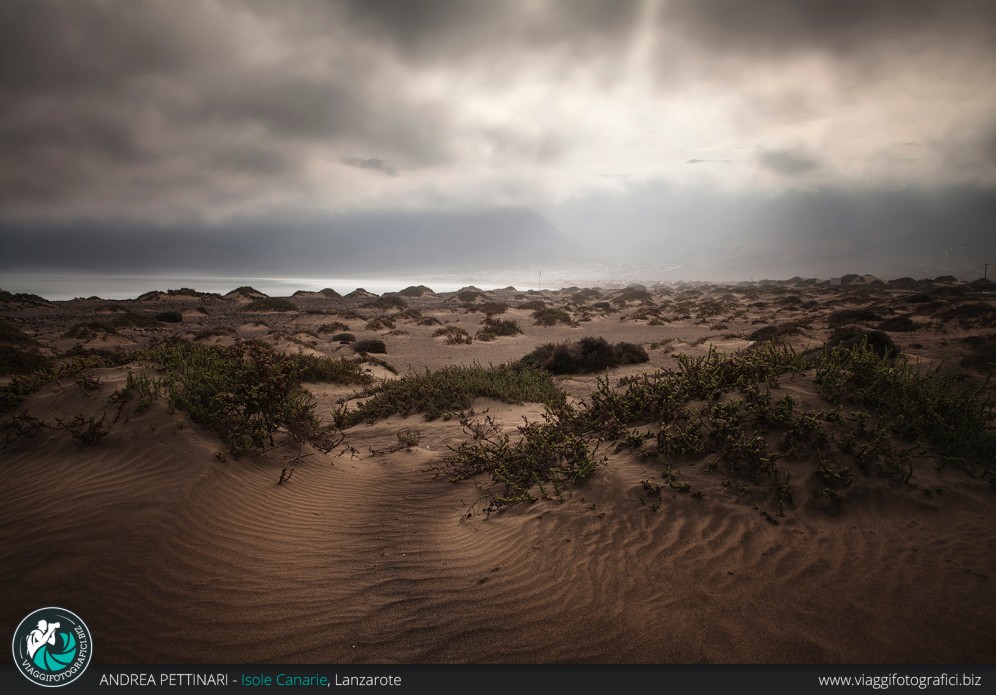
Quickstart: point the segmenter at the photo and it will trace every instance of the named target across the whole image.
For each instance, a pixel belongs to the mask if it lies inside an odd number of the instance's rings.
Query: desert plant
[[[257,299],[246,306],[241,311],[248,312],[295,312],[300,311],[299,307],[289,300],[281,298],[267,297]]]
[[[394,329],[396,325],[394,319],[389,316],[379,316],[368,321],[365,328],[369,331],[389,330]]]
[[[327,380],[363,383],[370,380],[355,364],[344,361],[300,355],[288,356],[280,354],[259,342],[242,340],[229,347],[205,346],[179,341],[158,342],[142,352],[143,358],[156,363],[165,373],[170,408],[182,409],[193,420],[209,428],[224,440],[233,456],[260,450],[267,445],[274,446],[274,434],[283,427],[295,441],[307,442],[323,450],[329,450],[341,440],[331,426],[323,426],[314,414],[314,399],[301,385],[302,374],[313,380]]]
[[[168,323],[179,323],[183,321],[183,316],[181,312],[173,310],[157,313],[154,318],[158,321]]]
[[[338,321],[321,324],[316,331],[320,334],[329,333],[334,333],[344,331],[349,331],[350,329],[349,325]]]
[[[642,346],[629,343],[619,343],[611,346],[604,338],[586,337],[579,341],[556,344],[551,343],[543,345],[521,359],[524,364],[541,368],[556,374],[578,373],[599,371],[622,365],[649,361],[649,357]]]
[[[375,308],[383,310],[396,309],[404,310],[409,308],[408,303],[399,296],[385,295],[362,305],[366,307]]]
[[[368,339],[352,343],[352,349],[358,353],[364,353],[385,354],[387,351],[385,342],[383,340],[375,339]]]
[[[482,424],[465,418],[461,423],[471,438],[457,447],[451,447],[445,465],[451,480],[455,482],[483,475],[489,476],[497,488],[484,512],[489,513],[534,500],[533,489],[538,488],[540,494],[547,494],[545,486],[549,484],[558,495],[566,486],[588,477],[606,460],[597,456],[597,443],[578,431],[574,411],[568,407],[548,411],[541,422],[526,422],[517,428],[517,437],[514,442],[489,415]]]
[[[476,364],[469,366],[450,366],[439,370],[408,374],[397,380],[384,383],[373,392],[373,397],[359,404],[356,410],[349,413],[348,424],[370,422],[395,414],[408,415],[421,411],[427,419],[451,416],[469,408],[476,397],[488,397],[511,403],[534,402],[556,405],[564,402],[564,395],[553,383],[549,375],[543,372],[515,364],[508,364],[487,368]]]
[[[515,320],[507,319],[495,319],[489,316],[482,323],[481,332],[487,332],[496,337],[503,336],[512,336],[520,334],[523,332]]]
[[[27,374],[48,368],[51,360],[36,349],[25,349],[10,345],[0,345],[0,375]]]
[[[561,323],[571,325],[571,316],[564,309],[549,307],[534,310],[532,316],[537,326],[552,326]]]
[[[459,344],[472,344],[472,338],[466,330],[459,326],[453,325],[448,325],[437,330],[433,333],[433,337],[444,337],[446,344],[454,345]]]

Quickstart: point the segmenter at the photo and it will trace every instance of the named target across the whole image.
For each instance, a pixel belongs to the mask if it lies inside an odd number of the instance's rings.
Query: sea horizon
[[[224,294],[238,287],[250,286],[270,296],[289,296],[298,291],[319,291],[328,287],[344,295],[359,288],[378,294],[396,292],[413,285],[425,285],[437,292],[454,292],[471,285],[486,290],[513,286],[518,290],[557,289],[570,286],[622,286],[636,282],[668,281],[667,273],[681,266],[662,264],[561,264],[547,267],[529,266],[516,268],[461,272],[427,272],[421,275],[335,275],[324,277],[286,277],[247,275],[233,276],[177,274],[124,275],[71,273],[0,273],[0,288],[9,292],[34,294],[51,301],[62,301],[95,296],[110,300],[134,299],[148,291],[188,288],[203,292]]]

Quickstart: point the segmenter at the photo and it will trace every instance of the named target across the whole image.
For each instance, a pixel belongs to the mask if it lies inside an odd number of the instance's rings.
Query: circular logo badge
[[[89,664],[92,656],[92,640],[90,631],[77,615],[63,608],[49,607],[34,611],[23,619],[14,632],[12,648],[15,665],[22,674],[32,682],[45,687],[58,687],[72,682],[81,676]]]

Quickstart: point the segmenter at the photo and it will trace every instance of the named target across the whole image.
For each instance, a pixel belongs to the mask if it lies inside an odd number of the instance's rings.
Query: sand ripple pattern
[[[779,526],[768,525],[751,507],[726,500],[667,493],[657,512],[640,503],[638,492],[646,465],[617,458],[560,502],[546,499],[493,518],[465,514],[479,493],[471,482],[454,485],[426,470],[455,432],[453,423],[421,424],[431,448],[355,459],[313,456],[300,464],[290,483],[278,486],[279,460],[216,461],[217,443],[194,426],[178,427],[179,417],[154,408],[88,451],[48,436],[4,450],[3,506],[0,510],[0,578],[10,595],[0,612],[6,626],[40,605],[64,605],[84,617],[95,634],[95,658],[105,662],[837,662],[991,662],[996,656],[996,564],[990,523],[994,502],[969,481],[941,505],[915,507],[906,502],[874,501],[837,516],[804,509]],[[388,441],[405,422],[396,420],[363,430],[370,441]]]

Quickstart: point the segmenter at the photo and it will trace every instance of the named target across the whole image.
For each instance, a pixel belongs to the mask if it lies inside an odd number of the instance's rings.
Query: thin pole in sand
[[[541,288],[542,271],[540,268],[539,273],[539,277],[537,289],[539,291]]]

